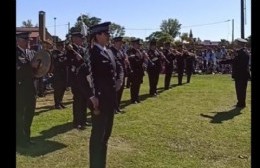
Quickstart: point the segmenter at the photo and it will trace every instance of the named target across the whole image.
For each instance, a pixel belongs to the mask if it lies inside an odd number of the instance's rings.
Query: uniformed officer
[[[28,49],[30,42],[29,33],[25,33],[21,33],[16,35],[17,46],[16,49],[16,145],[23,147],[27,147],[33,143],[30,139],[31,132],[30,129],[33,119],[35,110],[36,100],[36,93],[33,81],[33,68],[35,68],[39,65],[31,64],[31,59],[33,56],[29,55],[34,53]]]
[[[62,100],[66,89],[67,75],[66,56],[64,52],[65,48],[65,42],[63,41],[58,41],[60,42],[56,42],[56,48],[58,49],[53,50],[52,54],[54,61],[53,79],[54,97],[55,108],[57,109],[61,109],[66,107],[62,104]]]
[[[117,104],[116,113],[121,112],[120,108],[120,104],[124,87],[125,83],[125,77],[127,66],[127,59],[128,59],[124,53],[122,48],[123,42],[123,37],[120,36],[118,37],[113,38],[113,46],[110,48],[113,53],[115,57],[120,63],[123,69],[123,73],[121,73],[120,80],[122,80],[122,85],[117,92]]]
[[[169,45],[172,43],[168,42],[165,42],[163,52],[166,58],[169,62],[170,63],[165,63],[165,72],[164,87],[165,90],[168,90],[170,85],[171,80],[174,67],[173,66],[173,60],[174,60],[176,56],[175,55],[170,49],[171,46]]]
[[[189,52],[185,52],[187,53],[186,55],[185,62],[185,66],[187,78],[187,83],[190,83],[190,80],[192,75],[194,71],[195,57],[195,53],[194,55],[193,51]]]
[[[182,80],[184,71],[185,63],[185,59],[186,55],[184,51],[183,53],[183,46],[179,46],[178,51],[178,52],[182,54],[178,54],[176,57],[177,65],[178,81],[178,85],[182,85]]]
[[[220,63],[225,64],[232,64],[232,77],[235,81],[235,87],[236,91],[237,101],[236,107],[242,108],[246,107],[246,93],[248,80],[250,79],[249,62],[249,54],[246,49],[245,46],[247,44],[247,40],[240,38],[239,38],[235,40],[238,48],[237,52],[234,58],[232,59],[227,60],[223,61],[220,61]]]
[[[86,119],[87,107],[86,103],[87,101],[82,95],[77,78],[77,72],[79,67],[84,63],[84,59],[85,49],[83,48],[84,36],[79,32],[72,32],[71,35],[72,45],[68,45],[67,48],[67,55],[66,53],[67,60],[67,64],[69,68],[69,78],[71,85],[71,89],[73,96],[73,124],[74,128],[81,129],[79,130],[85,129],[86,123]]]
[[[107,144],[112,131],[114,116],[115,108],[117,107],[116,94],[116,90],[120,88],[122,84],[119,77],[121,72],[119,72],[120,68],[120,63],[115,58],[115,57],[110,49],[106,48],[110,38],[109,29],[110,22],[105,22],[100,24],[90,27],[90,37],[93,42],[93,47],[89,50],[90,58],[90,64],[91,74],[88,78],[90,82],[90,85],[93,89],[93,95],[91,99],[93,103],[92,118],[92,129],[90,139],[90,146],[89,150],[90,158],[90,168],[105,168],[106,162],[107,148]]]
[[[157,86],[159,78],[160,73],[162,68],[161,63],[162,65],[162,60],[158,49],[156,49],[156,45],[157,43],[155,39],[154,39],[150,41],[150,47],[147,53],[148,53],[149,58],[151,62],[152,63],[148,64],[147,70],[149,81],[150,90],[149,93],[152,96],[157,96]]]
[[[130,88],[131,98],[131,102],[137,104],[135,103],[140,103],[139,96],[140,87],[143,82],[144,70],[143,63],[144,65],[145,59],[140,49],[141,45],[141,39],[137,39],[139,38],[132,40],[132,49],[131,47],[128,51],[127,49],[127,53],[129,60],[130,65],[132,70],[128,77],[130,81]]]

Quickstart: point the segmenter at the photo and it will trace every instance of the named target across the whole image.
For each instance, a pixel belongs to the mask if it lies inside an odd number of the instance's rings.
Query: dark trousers
[[[55,79],[53,84],[54,90],[54,98],[55,106],[59,106],[62,102],[63,98],[66,88],[66,81],[55,81]]]
[[[165,90],[169,89],[170,84],[172,75],[172,71],[166,71],[165,74],[164,85],[164,89],[167,89]]]
[[[120,104],[122,96],[123,90],[124,90],[125,80],[123,80],[123,83],[121,87],[117,92],[117,100],[116,104],[117,102],[116,107],[119,108],[120,106]]]
[[[100,115],[94,115],[92,112],[92,128],[91,132],[89,148],[90,162],[90,168],[105,168],[106,166],[107,145],[110,135],[111,135],[114,117],[114,108],[106,108],[106,109],[102,111],[102,109]]]
[[[131,100],[132,102],[137,101],[139,101],[139,94],[141,83],[139,82],[132,81],[134,82],[131,82],[130,86]]]
[[[157,86],[159,78],[159,73],[161,72],[152,71],[148,71],[149,84],[150,88],[149,93],[151,95],[153,95],[157,93]]]
[[[130,86],[130,78],[128,77],[126,77],[126,88],[129,88]]]
[[[38,79],[38,88],[37,86],[38,96],[42,97],[43,95],[44,97],[45,90],[45,86],[43,81],[43,77],[39,78]]]
[[[36,102],[36,98],[35,93],[30,93],[27,88],[27,94],[24,88],[22,91],[19,91],[19,89],[17,89],[16,102],[16,143],[19,144],[26,143],[30,141],[31,130],[30,130],[32,123],[34,115]]]
[[[81,93],[80,89],[76,85],[72,83],[71,88],[73,95],[73,126],[75,127],[79,125],[85,125],[86,121],[87,109],[87,101],[83,96]]]
[[[192,75],[192,71],[186,71],[187,79],[187,83],[190,83],[191,75]]]
[[[246,92],[248,80],[246,79],[247,80],[243,79],[235,79],[235,85],[237,100],[237,102],[238,100],[237,105],[245,106],[246,104]]]
[[[178,85],[182,85],[183,71],[184,70],[178,70]]]

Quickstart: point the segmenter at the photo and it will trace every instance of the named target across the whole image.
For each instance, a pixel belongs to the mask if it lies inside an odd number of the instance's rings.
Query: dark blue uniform
[[[150,58],[151,62],[152,63],[148,64],[147,71],[149,80],[149,84],[150,88],[149,93],[151,96],[156,96],[157,94],[157,86],[159,78],[160,73],[162,68],[161,63],[160,53],[156,50],[149,49],[148,52],[149,60]]]
[[[178,85],[182,85],[182,81],[183,75],[185,64],[185,60],[186,54],[180,54],[182,55],[178,55],[176,56],[177,66],[178,80]]]
[[[30,129],[33,119],[35,109],[36,101],[36,93],[35,89],[34,84],[33,70],[31,64],[31,59],[33,54],[34,53],[29,50],[26,49],[26,51],[20,48],[21,47],[16,47],[16,141],[17,145],[26,145],[31,142],[30,141],[30,136],[31,132]]]
[[[140,87],[143,82],[144,71],[143,66],[144,61],[145,61],[140,50],[137,50],[133,48],[132,48],[128,50],[127,53],[129,57],[128,57],[130,64],[132,72],[129,75],[130,84],[131,100],[132,103],[140,103],[139,96]]]
[[[186,63],[185,66],[187,78],[187,83],[190,83],[191,76],[194,71],[195,56],[193,55],[188,54],[187,56],[186,54],[185,63]]]
[[[69,75],[69,79],[71,84],[71,89],[73,96],[73,126],[76,128],[83,129],[86,124],[86,119],[87,107],[86,102],[87,100],[82,96],[77,78],[77,71],[80,66],[84,63],[84,60],[77,60],[75,51],[78,53],[83,57],[84,57],[84,48],[73,44],[72,46],[74,50],[74,51],[70,50],[68,50],[66,55],[67,57],[67,64],[69,67],[69,72],[68,70]]]
[[[93,89],[93,95],[99,99],[99,105],[100,115],[95,115],[92,110],[92,128],[90,140],[90,167],[95,168],[101,168],[105,167],[106,163],[107,145],[108,140],[111,134],[112,130],[114,115],[115,110],[117,106],[116,93],[116,82],[119,78],[120,63],[116,61],[114,56],[111,50],[104,50],[101,46],[95,45],[90,50],[90,56],[89,60],[90,70],[91,74],[89,79],[90,85]]]
[[[55,108],[60,109],[60,108],[64,108],[64,104],[63,106],[62,101],[66,89],[67,77],[67,70],[66,61],[66,57],[64,52],[57,50],[55,50],[52,52],[53,56],[52,54],[54,61],[53,80],[54,96]]]
[[[244,49],[246,48],[243,48],[239,50],[238,49],[237,54],[234,59],[227,60],[223,61],[220,61],[221,64],[231,64],[232,66],[232,77],[235,81],[235,86],[237,99],[237,103],[236,106],[238,107],[242,107],[242,108],[246,106],[246,92],[248,80],[250,79],[249,62],[249,53]]]
[[[164,89],[167,90],[169,89],[171,79],[173,71],[173,60],[175,59],[175,55],[168,50],[169,49],[165,49],[164,48],[163,53],[168,61],[170,62],[166,63],[165,64],[165,74],[164,85]]]
[[[122,85],[118,91],[117,92],[117,109],[116,107],[117,112],[120,112],[120,104],[121,100],[124,87],[125,83],[125,80],[124,80],[126,72],[125,57],[122,51],[115,49],[117,48],[112,47],[110,48],[114,55],[116,59],[120,62],[122,68],[123,69],[119,71],[122,71],[122,76],[120,77],[122,81]]]

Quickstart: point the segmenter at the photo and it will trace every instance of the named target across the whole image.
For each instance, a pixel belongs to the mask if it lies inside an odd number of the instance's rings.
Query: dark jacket
[[[115,108],[116,106],[116,80],[119,79],[120,70],[122,68],[118,68],[121,64],[115,58],[111,50],[107,49],[106,51],[100,49],[98,46],[94,45],[93,48],[91,48],[89,52],[90,56],[89,60],[91,72],[90,87],[92,87],[93,91],[92,91],[95,96],[99,99],[99,106],[100,110],[108,108]]]

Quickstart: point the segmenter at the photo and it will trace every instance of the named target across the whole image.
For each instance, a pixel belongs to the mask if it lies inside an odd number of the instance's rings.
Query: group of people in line
[[[164,80],[164,89],[169,90],[175,62],[178,75],[178,85],[182,85],[184,70],[187,76],[187,83],[190,82],[196,60],[196,54],[191,50],[185,49],[183,45],[177,46],[177,49],[173,49],[170,42],[165,42],[162,50],[157,47],[157,41],[153,39],[149,43],[149,49],[142,49],[142,40],[138,38],[131,40],[131,47],[125,50],[123,46],[124,42],[122,37],[116,37],[112,39],[112,45],[109,44],[110,40],[109,28],[110,22],[105,22],[90,27],[88,38],[88,47],[84,46],[86,37],[79,32],[72,32],[69,45],[62,41],[56,42],[55,50],[50,43],[43,41],[43,49],[49,52],[52,58],[53,64],[52,70],[55,108],[59,109],[66,108],[62,102],[63,97],[69,82],[73,96],[73,127],[80,130],[91,124],[92,128],[89,145],[90,167],[95,168],[105,167],[106,163],[107,145],[113,126],[114,114],[121,112],[120,108],[120,104],[125,84],[125,79],[127,77],[130,89],[131,103],[135,104],[140,103],[139,94],[140,88],[146,71],[148,75],[149,83],[149,94],[152,96],[158,96],[157,87],[160,73],[163,71],[165,75]],[[36,92],[34,72],[43,65],[39,62],[33,62],[32,60],[37,51],[30,50],[30,33],[20,33],[16,35],[17,40],[16,55],[16,70],[17,74],[16,81],[16,124],[16,141],[18,147],[30,147],[35,143],[30,140],[30,129],[33,119],[36,101]],[[236,107],[245,107],[245,99],[248,76],[248,69],[249,55],[243,46],[234,58],[220,63],[233,65],[232,75],[235,79],[238,103]],[[91,112],[91,120],[87,120],[87,107]],[[242,38],[237,44],[242,45],[246,43]]]

